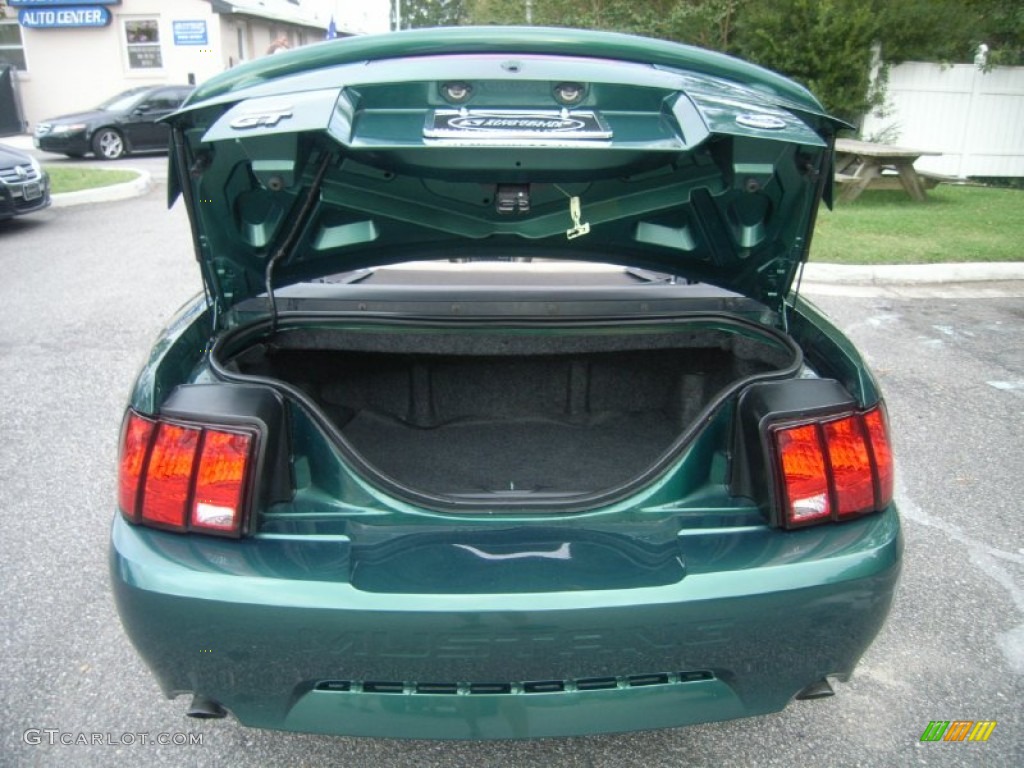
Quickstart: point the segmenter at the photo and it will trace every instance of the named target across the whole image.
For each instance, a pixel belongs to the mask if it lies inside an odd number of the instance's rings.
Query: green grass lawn
[[[812,244],[811,261],[850,264],[902,264],[981,261],[1024,261],[1024,190],[942,184],[930,191],[926,203],[914,202],[901,191],[867,191],[852,203],[836,203],[834,210],[821,209]],[[131,171],[55,166],[47,166],[54,194],[121,183],[135,178],[137,174]]]
[[[1024,261],[1024,191],[1016,190],[942,184],[930,191],[924,203],[914,202],[902,191],[867,191],[851,203],[837,202],[833,211],[821,208],[812,244],[811,261],[851,264],[900,264],[987,261]]]
[[[51,182],[51,192],[57,194],[112,185],[133,180],[139,175],[132,171],[96,169],[49,165],[45,167],[50,176]]]

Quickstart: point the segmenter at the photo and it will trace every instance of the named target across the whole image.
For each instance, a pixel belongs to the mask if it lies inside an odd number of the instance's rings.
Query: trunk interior
[[[226,362],[228,371],[277,379],[305,392],[331,420],[352,449],[377,470],[410,489],[431,495],[524,494],[572,495],[599,492],[631,481],[665,455],[704,409],[744,382],[793,375],[800,355],[780,337],[746,324],[734,329],[723,323],[717,327],[684,327],[625,332],[621,329],[469,332],[314,328],[283,330],[271,342],[252,345]]]

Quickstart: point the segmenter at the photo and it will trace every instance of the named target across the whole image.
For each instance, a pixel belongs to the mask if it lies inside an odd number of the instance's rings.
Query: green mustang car
[[[332,41],[240,66],[208,81],[172,117],[170,196],[187,207],[204,291],[166,327],[134,386],[121,433],[118,500],[109,553],[114,593],[125,630],[168,697],[192,694],[192,717],[233,717],[253,727],[380,737],[464,739],[528,738],[661,728],[776,712],[793,700],[832,695],[831,680],[846,680],[888,616],[902,551],[886,414],[876,382],[853,345],[798,293],[818,205],[831,202],[834,133],[841,127],[804,88],[776,74],[725,56],[667,42],[613,34],[537,28],[452,28]]]

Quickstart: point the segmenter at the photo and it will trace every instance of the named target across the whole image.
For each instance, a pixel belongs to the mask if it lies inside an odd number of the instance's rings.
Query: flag
[[[330,20],[329,25],[326,32],[325,39],[330,40],[337,38],[337,30],[334,18],[332,13]]]

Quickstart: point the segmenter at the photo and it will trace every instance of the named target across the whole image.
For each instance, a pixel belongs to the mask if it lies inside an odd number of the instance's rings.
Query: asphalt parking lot
[[[166,212],[163,185],[138,200],[54,210],[0,225],[0,479],[7,520],[0,544],[2,562],[0,686],[0,765],[124,765],[565,766],[1024,765],[1024,732],[1019,718],[1024,691],[1024,530],[1018,520],[1024,488],[1024,283],[918,289],[820,290],[816,298],[865,353],[878,375],[891,413],[899,471],[897,497],[904,515],[906,543],[904,572],[893,615],[851,680],[825,701],[793,703],[785,712],[761,718],[646,733],[527,742],[445,743],[333,738],[246,730],[231,721],[186,720],[187,698],[166,701],[122,633],[107,587],[106,540],[113,509],[117,431],[133,376],[161,325],[200,286],[182,207]],[[998,723],[986,743],[922,743],[919,737],[932,720],[990,720]]]

